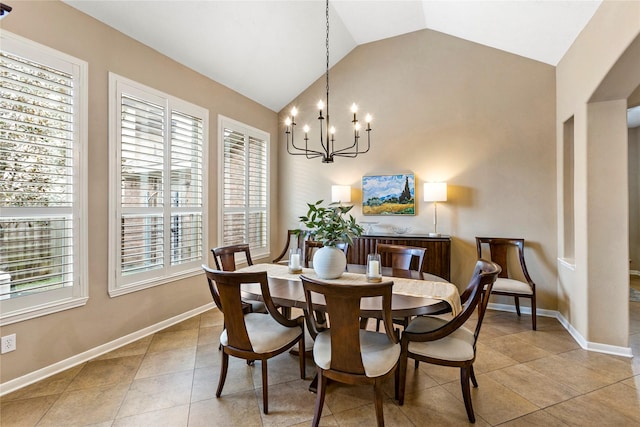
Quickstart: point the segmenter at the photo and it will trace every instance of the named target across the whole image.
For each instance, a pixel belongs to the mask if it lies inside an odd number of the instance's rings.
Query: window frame
[[[271,197],[270,191],[271,169],[270,142],[270,134],[267,132],[222,115],[218,115],[218,190],[218,213],[219,217],[218,226],[218,246],[224,245],[224,215],[226,211],[224,205],[224,179],[225,171],[224,167],[225,131],[225,127],[242,133],[247,137],[251,137],[266,141],[266,204],[265,208],[266,216],[266,246],[263,248],[258,248],[250,247],[252,259],[256,259],[270,257],[271,228],[270,223],[271,214],[269,209]],[[237,254],[236,257],[237,262],[245,262],[244,254]],[[245,208],[245,213],[249,213],[252,209],[248,204]],[[249,173],[247,168],[245,174]]]
[[[109,76],[109,238],[109,268],[108,291],[111,298],[201,274],[201,264],[206,263],[208,248],[208,162],[209,128],[208,121],[209,113],[207,109],[114,73],[110,71]],[[201,206],[190,210],[200,211],[202,220],[201,228],[202,256],[196,260],[174,266],[170,265],[170,239],[163,239],[165,260],[162,268],[132,275],[127,278],[121,274],[121,241],[120,237],[122,212],[121,197],[121,93],[163,106],[167,125],[163,148],[164,158],[165,189],[171,185],[170,171],[171,139],[171,117],[173,111],[195,117],[202,120],[202,171]],[[172,213],[180,214],[180,208],[172,208],[170,203],[165,202],[162,210],[164,218],[171,217]],[[167,236],[167,228],[171,228],[171,221],[163,221],[163,235]],[[167,192],[163,192],[165,199],[170,198]]]
[[[88,286],[88,197],[87,182],[88,148],[88,62],[4,30],[0,32],[0,43],[5,51],[46,66],[64,71],[73,75],[74,90],[73,133],[73,157],[72,176],[73,196],[72,205],[69,209],[73,220],[72,232],[73,236],[73,275],[72,286],[58,289],[43,291],[36,294],[0,300],[0,327],[86,305],[89,297]],[[41,215],[44,207],[30,208],[17,208],[2,208],[15,214],[6,217],[29,217]],[[57,208],[53,207],[50,211],[55,214]]]

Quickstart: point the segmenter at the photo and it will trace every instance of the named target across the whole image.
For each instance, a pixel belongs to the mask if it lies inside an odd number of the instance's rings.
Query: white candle
[[[299,269],[301,264],[300,263],[300,254],[291,254],[290,259],[290,268],[294,269]]]
[[[369,269],[368,273],[369,277],[375,277],[379,276],[379,261],[375,260],[373,260],[369,262]]]

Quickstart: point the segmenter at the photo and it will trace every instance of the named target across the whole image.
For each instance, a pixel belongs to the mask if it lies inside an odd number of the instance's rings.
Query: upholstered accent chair
[[[518,238],[476,237],[476,243],[478,258],[482,258],[490,260],[498,264],[503,269],[493,287],[492,293],[495,295],[502,295],[514,297],[517,315],[521,317],[519,298],[531,299],[532,330],[536,330],[536,286],[528,272],[524,256],[524,251],[525,239]]]

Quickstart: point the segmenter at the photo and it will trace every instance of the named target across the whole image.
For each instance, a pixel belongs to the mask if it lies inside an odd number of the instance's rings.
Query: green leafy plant
[[[353,206],[344,206],[337,203],[332,203],[327,207],[321,206],[324,200],[320,200],[313,204],[307,203],[309,209],[306,215],[299,217],[300,221],[306,226],[312,235],[314,240],[321,242],[325,246],[335,246],[340,243],[344,243],[353,244],[353,238],[361,236],[364,230],[363,227],[356,223],[355,219],[349,212]]]

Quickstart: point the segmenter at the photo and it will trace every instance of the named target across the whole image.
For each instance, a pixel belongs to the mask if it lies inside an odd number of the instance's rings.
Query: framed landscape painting
[[[363,202],[362,210],[364,215],[415,215],[415,181],[414,174],[410,173],[409,174],[387,175],[363,176],[362,184]]]

